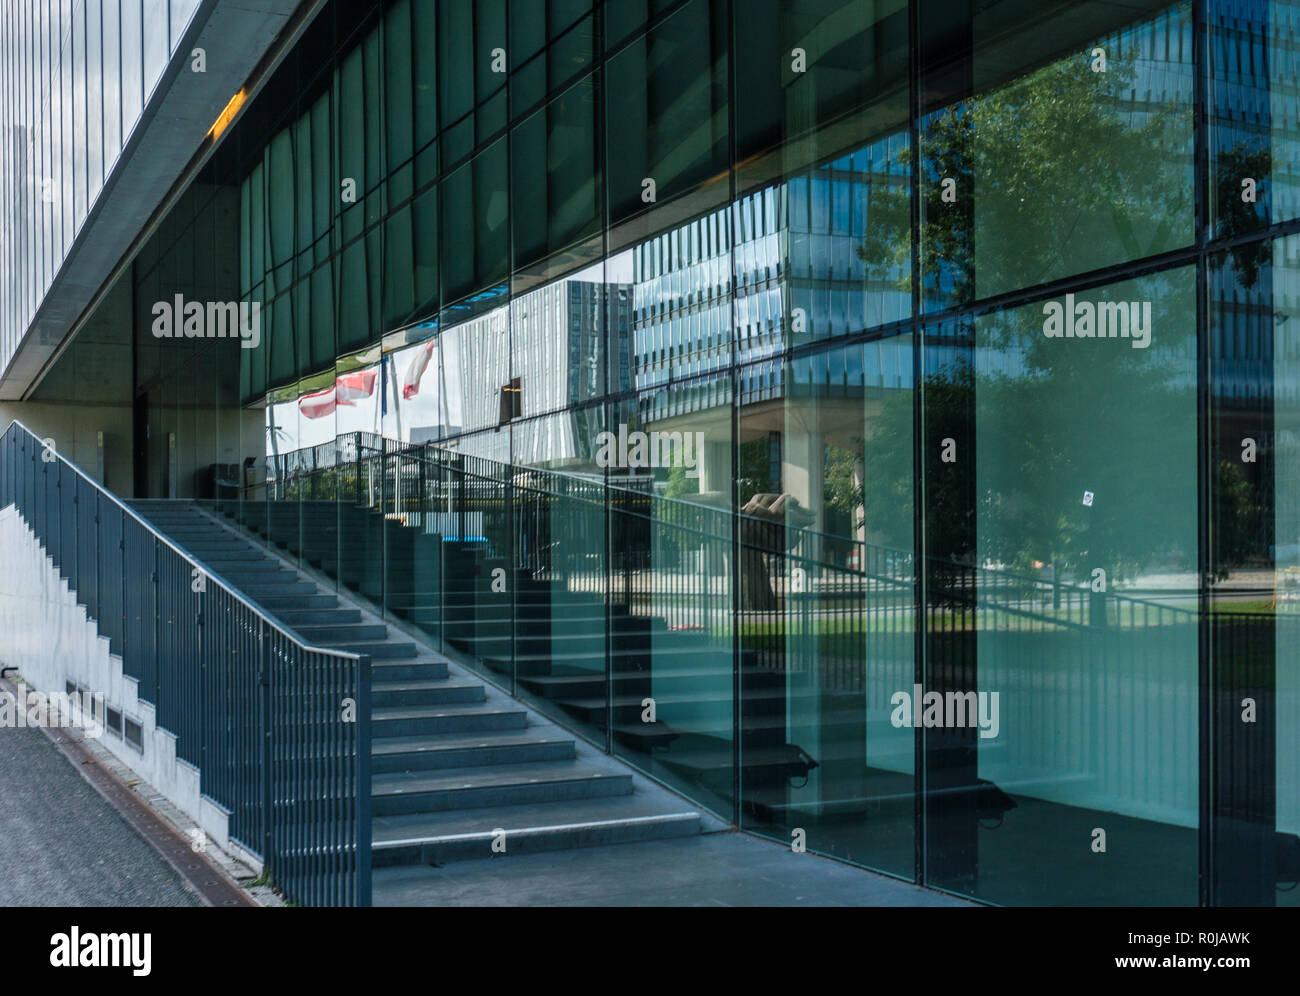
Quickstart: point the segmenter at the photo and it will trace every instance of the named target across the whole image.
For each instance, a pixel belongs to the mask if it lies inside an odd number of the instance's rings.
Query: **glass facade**
[[[396,0],[328,3],[242,114],[134,265],[136,402],[161,430],[138,442],[136,492],[239,500],[240,516],[342,588],[697,804],[752,832],[992,904],[1295,905],[1300,902],[1300,5],[1285,0]],[[50,236],[20,285],[29,307],[91,201],[169,38],[169,22],[147,3],[100,5],[65,47],[30,45],[55,83],[89,37],[112,62],[33,146],[63,164],[64,240]],[[257,347],[149,335],[155,302],[239,301],[259,324]],[[119,87],[121,118],[91,122],[74,156],[62,128]],[[59,232],[61,216],[32,214],[31,231]],[[22,20],[30,42],[59,33]],[[169,493],[168,473],[195,468]]]

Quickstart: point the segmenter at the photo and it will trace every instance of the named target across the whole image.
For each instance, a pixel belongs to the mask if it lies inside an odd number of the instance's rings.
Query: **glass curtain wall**
[[[181,411],[209,387],[172,354],[138,348],[143,389],[164,433],[138,443],[164,453],[170,431],[190,469],[238,462],[242,516],[308,566],[553,718],[724,818],[776,840],[994,904],[1294,904],[1300,861],[1297,500],[1295,293],[1297,4],[1260,0],[1088,3],[814,0],[792,3],[397,0],[365,9],[330,3],[218,149],[197,191],[135,262],[138,326],[152,302],[187,289],[260,307],[261,345],[221,354],[232,367],[215,391],[213,452],[194,444]]]
[[[1209,236],[1237,243],[1207,259],[1210,432],[1207,473],[1210,492],[1210,658],[1213,704],[1209,718],[1219,792],[1214,802],[1213,887],[1216,901],[1240,906],[1300,904],[1300,749],[1296,736],[1300,714],[1300,595],[1300,527],[1297,512],[1299,338],[1295,327],[1297,252],[1295,235],[1269,239],[1265,234],[1300,217],[1296,171],[1299,48],[1296,43],[1300,4],[1217,0],[1206,6],[1205,76],[1210,114],[1207,142]]]
[[[737,611],[742,825],[807,848],[910,877],[914,869],[915,734],[890,723],[890,696],[915,683],[916,597],[914,546],[914,339],[905,324],[912,315],[911,177],[913,164],[909,111],[907,4],[769,3],[734,24],[739,195],[733,207],[736,383]]]

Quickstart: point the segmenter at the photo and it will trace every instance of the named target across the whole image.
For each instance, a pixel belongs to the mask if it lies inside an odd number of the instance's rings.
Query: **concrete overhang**
[[[0,377],[0,400],[24,400],[75,333],[96,298],[192,162],[212,145],[210,130],[236,93],[250,85],[250,78],[287,29],[299,8],[318,6],[310,0],[203,0],[113,169],[10,362]],[[202,47],[206,64],[204,73],[191,71],[191,52]]]

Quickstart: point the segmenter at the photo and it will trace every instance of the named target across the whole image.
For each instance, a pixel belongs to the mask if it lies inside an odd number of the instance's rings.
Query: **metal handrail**
[[[259,620],[285,637],[301,650],[310,653],[319,653],[359,661],[362,655],[330,648],[321,647],[304,642],[302,637],[279,623],[263,609],[240,593],[203,562],[170,539],[146,519],[132,509],[55,450],[54,455],[64,465],[68,467],[99,494],[104,496],[118,509],[133,519],[152,536],[194,566],[202,570],[228,595],[257,616]],[[16,427],[27,433],[29,437],[44,448],[43,440],[18,419],[12,419],[9,426],[2,435],[7,434],[10,428]]]
[[[148,520],[42,441],[31,429],[15,418],[0,435],[0,476],[5,500],[11,500],[121,663],[123,674],[136,681],[139,699],[153,704],[156,727],[174,736],[175,756],[199,769],[202,792],[228,811],[228,837],[259,857],[288,897],[307,904],[371,903],[370,655],[309,644]],[[358,706],[353,728],[345,728],[315,692],[352,697]]]

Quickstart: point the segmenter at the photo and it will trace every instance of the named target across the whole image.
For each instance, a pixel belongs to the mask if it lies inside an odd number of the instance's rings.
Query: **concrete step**
[[[339,643],[355,643],[371,641],[384,641],[388,634],[387,626],[383,624],[358,623],[349,624],[307,624],[296,627],[301,634],[319,645]]]
[[[148,521],[158,529],[172,535],[181,535],[189,537],[237,540],[238,538],[219,523],[212,522],[197,515],[193,520],[182,521],[176,520],[169,521],[153,517],[146,517]]]
[[[361,622],[361,611],[356,609],[334,608],[332,609],[297,609],[281,610],[276,613],[276,618],[293,627],[317,625],[343,625]]]
[[[404,707],[453,704],[485,701],[485,687],[481,682],[470,679],[409,679],[401,681],[374,682],[372,677],[372,704],[376,707]]]
[[[265,583],[248,581],[239,583],[240,592],[261,603],[264,598],[271,598],[289,596],[297,596],[301,597],[310,596],[317,592],[317,586],[311,581],[289,580],[282,582],[278,581]],[[336,601],[338,596],[333,596]]]
[[[372,781],[372,811],[376,817],[404,814],[528,804],[631,794],[632,774],[593,769],[589,764],[576,760],[569,762],[489,766],[448,771],[398,773],[375,776]]]
[[[265,593],[255,597],[250,595],[260,605],[274,614],[283,611],[319,610],[336,608],[340,602],[337,595],[321,592],[305,592],[293,592],[285,594]]]
[[[373,823],[372,863],[376,868],[420,864],[442,864],[446,862],[496,856],[491,846],[504,829],[505,856],[687,836],[701,832],[700,814],[683,802],[677,810],[636,793],[568,801],[563,804],[530,804],[438,813],[377,817]]]
[[[255,586],[264,588],[268,586],[309,582],[301,582],[297,573],[273,564],[273,570],[249,570],[242,567],[232,571],[216,571],[222,578],[242,591],[247,585],[250,592]]]
[[[203,564],[218,573],[228,576],[232,574],[244,574],[273,575],[279,573],[285,573],[279,563],[268,558],[260,560],[245,559],[231,560],[223,556],[209,557],[192,550],[190,552],[200,559]]]
[[[570,760],[576,756],[574,741],[560,734],[545,734],[531,728],[516,731],[484,732],[384,739],[372,741],[372,770],[375,774],[411,770],[426,770],[488,766],[496,764],[512,764]]]
[[[242,562],[257,563],[261,562],[275,563],[267,554],[248,545],[236,541],[229,544],[199,544],[187,543],[181,544],[187,551],[205,561]]]
[[[223,552],[253,551],[252,545],[245,541],[238,539],[229,540],[220,536],[205,537],[177,535],[173,532],[165,530],[158,531],[170,542],[187,550],[213,555]],[[256,551],[259,556],[266,556],[260,551]]]
[[[372,708],[371,713],[372,737],[377,740],[383,738],[440,735],[446,733],[480,732],[523,729],[527,724],[526,710],[511,705],[485,704],[479,703],[440,707],[400,707]]]
[[[372,660],[372,682],[443,679],[449,677],[449,667],[445,660],[430,658],[410,662],[404,661]]]
[[[394,659],[403,660],[416,658],[421,654],[415,643],[395,640],[384,642],[360,641],[331,641],[327,644],[330,648],[357,654],[367,654],[373,659]]]

